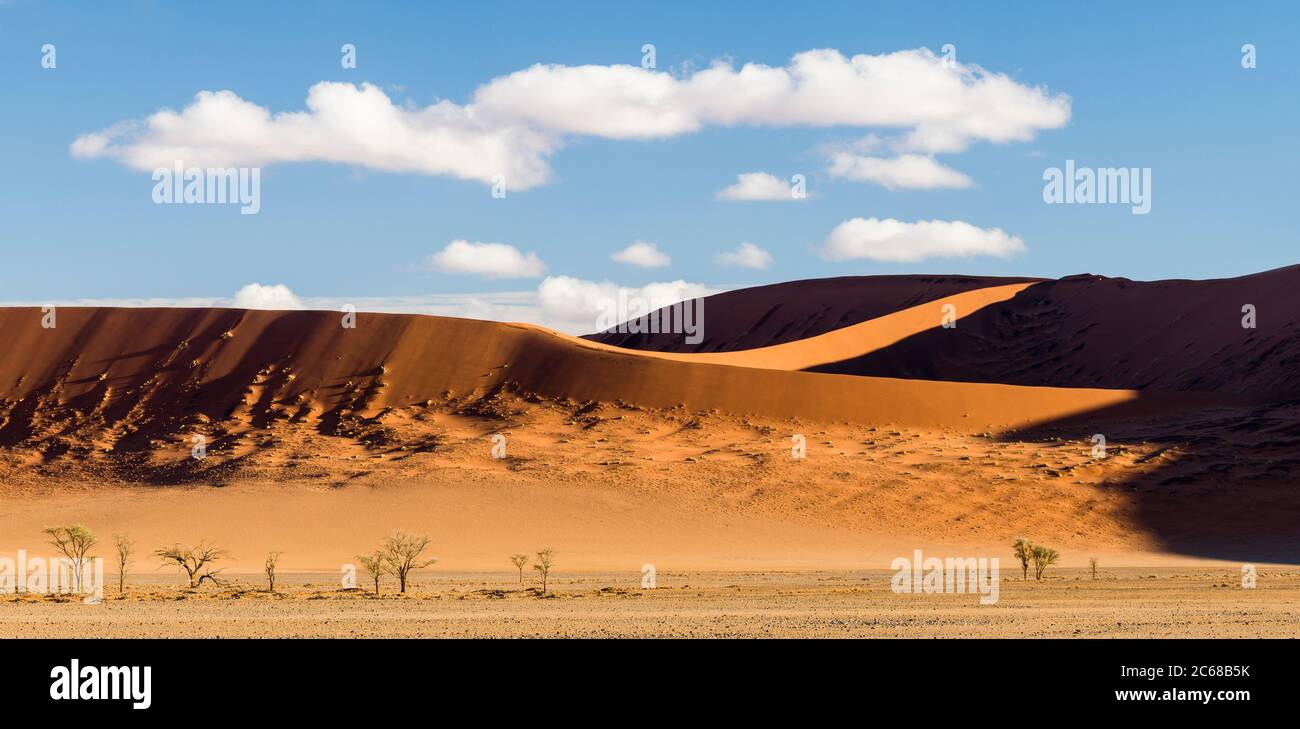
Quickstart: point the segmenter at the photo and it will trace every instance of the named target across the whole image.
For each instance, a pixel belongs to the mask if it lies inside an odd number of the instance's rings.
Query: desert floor
[[[133,576],[124,596],[111,587],[100,605],[87,605],[69,597],[0,596],[0,637],[889,637],[1300,637],[1300,569],[1260,569],[1256,589],[1242,589],[1240,572],[1229,569],[1102,569],[1095,580],[1083,569],[1061,569],[1040,582],[1003,573],[997,605],[980,606],[975,595],[894,594],[888,572],[658,572],[656,589],[641,589],[639,572],[560,573],[551,580],[551,592],[542,597],[532,574],[521,589],[514,573],[422,573],[405,597],[396,594],[395,584],[385,584],[380,599],[366,590],[340,590],[336,574],[294,574],[271,595],[256,575],[236,575],[226,587],[182,588],[169,576]]]

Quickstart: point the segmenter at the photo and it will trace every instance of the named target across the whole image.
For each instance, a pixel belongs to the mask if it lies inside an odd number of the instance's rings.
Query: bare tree
[[[1027,580],[1027,572],[1030,564],[1033,560],[1033,544],[1024,538],[1018,538],[1013,546],[1014,553],[1016,557],[1020,562],[1022,566],[1022,579]]]
[[[162,559],[164,565],[175,564],[186,572],[191,588],[198,587],[206,580],[218,585],[224,584],[218,577],[221,570],[211,570],[210,565],[218,560],[229,556],[226,551],[204,541],[194,546],[176,544],[171,547],[156,550],[155,554]]]
[[[50,538],[50,544],[60,551],[71,563],[73,574],[73,582],[75,591],[80,592],[83,568],[87,561],[89,552],[97,543],[97,539],[91,530],[80,524],[75,524],[70,526],[60,526],[50,527],[43,530]]]
[[[512,554],[510,560],[518,570],[519,579],[519,583],[522,587],[523,581],[523,570],[527,565],[529,558],[527,554]]]
[[[427,567],[437,562],[436,558],[421,559],[421,553],[428,547],[429,537],[412,535],[399,531],[392,531],[385,541],[381,551],[389,569],[399,579],[399,592],[405,593],[409,572]]]
[[[271,551],[267,557],[264,566],[264,570],[268,579],[268,590],[273,593],[275,592],[275,583],[277,562],[279,557],[282,553],[278,551]]]
[[[130,563],[132,554],[134,550],[134,544],[125,534],[114,534],[113,538],[118,560],[119,593],[124,592],[125,576],[128,567]]]
[[[1089,564],[1091,572],[1091,579],[1095,580],[1097,573],[1098,562],[1097,558],[1093,557],[1089,559]]]
[[[387,563],[383,551],[377,551],[369,555],[358,555],[357,559],[361,563],[363,568],[373,580],[375,592],[377,596],[380,594],[380,584],[382,576],[388,571]]]
[[[553,564],[554,549],[548,547],[538,552],[536,555],[537,562],[532,567],[540,573],[543,584],[541,593],[545,594],[547,590],[547,581],[550,570]]]
[[[1042,576],[1048,567],[1055,563],[1059,559],[1059,554],[1056,550],[1040,546],[1034,546],[1032,554],[1036,575],[1036,579],[1041,580]]]

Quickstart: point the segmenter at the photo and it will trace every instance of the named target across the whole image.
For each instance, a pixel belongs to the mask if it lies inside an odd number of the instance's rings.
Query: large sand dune
[[[103,533],[129,532],[148,544],[216,538],[250,569],[271,548],[286,551],[286,568],[334,569],[398,526],[430,534],[447,569],[494,569],[511,552],[555,546],[571,568],[621,569],[650,561],[691,569],[863,567],[883,569],[891,557],[918,549],[1004,556],[1011,539],[1024,535],[1060,546],[1069,565],[1098,554],[1115,564],[1147,564],[1185,558],[1296,561],[1300,548],[1294,526],[1300,513],[1288,476],[1300,463],[1293,402],[1224,381],[1212,392],[1029,386],[999,382],[941,381],[807,371],[890,357],[924,360],[922,343],[940,354],[979,335],[1005,308],[1043,299],[1035,290],[1076,284],[1001,280],[974,287],[970,279],[954,290],[926,283],[912,293],[891,289],[909,305],[824,331],[825,316],[799,330],[807,335],[730,352],[644,353],[525,325],[418,316],[360,314],[349,329],[339,313],[190,309],[59,308],[55,328],[44,328],[38,308],[0,309],[0,509],[6,516],[0,553],[40,544],[42,526],[82,520]],[[950,380],[974,380],[992,371],[991,360],[948,355],[942,362]],[[1285,385],[1289,377],[1259,357],[1237,380]],[[957,328],[939,327],[944,303],[956,308]],[[1026,325],[1020,347],[1030,352],[1040,329]],[[1108,438],[1107,457],[1095,456],[1093,434]],[[494,437],[510,444],[505,458],[493,457]],[[206,458],[192,458],[195,439],[205,442]],[[807,458],[793,457],[800,440]]]
[[[328,424],[342,416],[371,417],[385,410],[484,395],[505,387],[546,398],[585,402],[622,402],[650,408],[670,408],[783,418],[961,428],[974,431],[1020,427],[1133,402],[1135,412],[1178,406],[1189,398],[1147,397],[1141,401],[1133,391],[1043,388],[854,377],[783,370],[897,340],[910,328],[939,325],[934,313],[916,309],[841,332],[770,349],[760,354],[682,356],[717,360],[695,363],[595,345],[532,326],[424,316],[361,314],[355,328],[344,328],[338,313],[191,309],[60,309],[55,329],[42,328],[40,310],[15,308],[0,311],[0,326],[13,342],[0,364],[0,445],[80,433],[107,447],[130,449],[145,440],[216,420],[235,419],[258,426],[277,419]],[[1198,404],[1230,399],[1191,398]],[[989,297],[996,300],[1009,292],[999,288]],[[735,358],[739,367],[720,364]]]

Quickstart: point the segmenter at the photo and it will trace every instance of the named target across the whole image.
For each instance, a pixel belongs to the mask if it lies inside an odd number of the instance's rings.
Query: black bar
[[[334,640],[5,640],[0,675],[5,711],[53,718],[69,714],[92,716],[123,712],[134,717],[193,717],[225,706],[244,716],[335,717],[355,709],[360,715],[401,717],[432,699],[441,710],[479,698],[528,706],[530,692],[551,692],[538,706],[585,707],[653,716],[674,705],[686,714],[695,700],[744,712],[778,707],[822,712],[840,706],[851,715],[886,717],[889,707],[937,717],[987,716],[1037,708],[1054,710],[1053,719],[1065,719],[1076,711],[1155,715],[1232,711],[1238,716],[1288,707],[1294,698],[1296,642],[1276,640],[951,640],[776,641],[674,640],[626,641]],[[132,709],[133,700],[51,699],[52,672],[74,660],[84,666],[150,666],[149,708]],[[1152,691],[1152,696],[1119,700],[1121,691]],[[1213,692],[1209,701],[1165,692]]]

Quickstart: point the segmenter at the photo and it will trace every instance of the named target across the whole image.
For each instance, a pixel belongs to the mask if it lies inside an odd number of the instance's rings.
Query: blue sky
[[[716,288],[839,275],[930,272],[1055,276],[1086,272],[1143,279],[1237,275],[1297,263],[1294,213],[1296,188],[1300,12],[1294,4],[1146,4],[819,3],[815,5],[663,2],[611,9],[605,4],[566,3],[561,9],[514,2],[432,7],[422,3],[59,3],[0,1],[0,162],[0,302],[228,297],[248,283],[283,284],[304,301],[382,300],[537,290],[541,277],[499,278],[448,273],[422,263],[454,240],[503,243],[544,260],[547,274],[635,287],[676,280]],[[898,189],[829,175],[826,151],[889,129],[839,125],[705,124],[699,130],[646,139],[555,133],[561,147],[546,157],[551,181],[495,199],[482,181],[321,161],[265,164],[260,213],[245,216],[229,205],[155,205],[151,175],[108,156],[77,158],[69,150],[77,138],[167,109],[183,110],[200,91],[227,90],[273,112],[303,110],[309,88],[321,81],[376,84],[399,106],[424,107],[441,99],[463,106],[482,84],[538,64],[640,66],[644,43],[655,44],[657,71],[685,77],[717,60],[781,67],[804,50],[833,49],[848,57],[955,45],[957,61],[1069,99],[1069,122],[1005,144],[973,138],[963,152],[935,154],[936,161],[967,176],[973,185],[946,189]],[[1023,252],[890,263],[869,258],[827,259],[823,247],[833,228],[852,218],[959,221],[1021,238]],[[1125,205],[1046,205],[1042,172],[1068,159],[1083,167],[1151,167],[1151,212],[1134,216]],[[744,172],[806,175],[809,199],[796,202],[718,200],[717,194]],[[673,264],[645,269],[611,260],[609,255],[637,240],[653,242]],[[714,258],[744,242],[765,249],[773,259],[765,270],[721,265]],[[357,46],[357,69],[341,68],[340,46]],[[1241,45],[1256,46],[1257,68],[1242,69]],[[40,67],[45,43],[57,47],[57,68]]]

